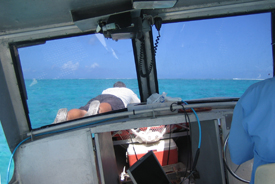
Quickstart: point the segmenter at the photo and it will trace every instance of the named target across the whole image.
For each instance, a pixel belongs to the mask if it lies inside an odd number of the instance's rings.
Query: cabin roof
[[[105,19],[110,15],[122,12],[134,12],[139,10],[133,8],[133,0],[82,0],[55,0],[39,1],[27,0],[23,2],[19,2],[14,0],[0,2],[0,36],[7,35],[13,33],[24,32],[36,30],[41,30],[47,28],[53,28],[65,26],[77,26],[77,21],[85,21],[85,25],[89,25],[86,30],[95,30],[100,20]],[[275,7],[275,0],[193,0],[178,0],[173,8],[159,9],[152,9],[142,10],[144,14],[149,14],[155,16],[160,16],[164,22],[181,20],[222,16],[227,16],[246,13],[268,11]],[[83,32],[83,30],[78,30],[79,32]]]

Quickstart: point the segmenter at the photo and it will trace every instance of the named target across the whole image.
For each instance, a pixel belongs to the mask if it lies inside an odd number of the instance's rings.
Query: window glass
[[[270,13],[212,19],[192,21],[176,23],[163,24],[160,31],[161,36],[158,45],[156,57],[157,68],[157,72],[159,80],[159,93],[166,92],[168,96],[176,97],[180,97],[185,100],[201,98],[218,97],[240,97],[246,88],[252,84],[259,81],[273,76],[273,67],[271,37],[271,26]],[[152,29],[155,39],[158,34],[156,29]]]
[[[161,36],[157,45],[156,60],[157,72],[160,93],[165,92],[170,97],[180,97],[184,100],[217,97],[240,97],[250,84],[273,76],[273,63],[272,58],[270,13],[239,16],[222,18],[163,24],[160,31]],[[49,124],[54,121],[58,109],[63,108],[71,109],[83,106],[92,98],[102,93],[104,89],[111,87],[118,80],[123,82],[139,96],[134,59],[131,40],[124,40],[114,41],[110,39],[106,39],[100,34],[95,34],[49,41],[45,44],[18,49],[28,95],[28,104],[32,126],[34,128]],[[158,34],[153,26],[154,42]]]
[[[100,34],[95,34],[48,41],[45,44],[22,48],[18,49],[21,62],[28,98],[27,102],[29,110],[29,115],[31,120],[32,128],[36,128],[45,125],[53,123],[58,110],[62,108],[72,109],[82,107],[91,99],[101,94],[103,90],[112,87],[115,82],[120,81],[124,82],[126,86],[135,92],[139,96],[138,86],[136,77],[136,73],[131,40],[121,40],[117,42],[110,39],[106,39]]]

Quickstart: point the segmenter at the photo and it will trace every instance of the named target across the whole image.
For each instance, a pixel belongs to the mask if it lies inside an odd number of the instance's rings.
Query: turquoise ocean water
[[[59,108],[69,108],[67,109],[78,108],[84,105],[92,98],[100,94],[103,90],[112,86],[118,79],[65,79],[55,80],[51,79],[47,80],[25,80],[28,98],[29,115],[31,120],[32,128],[38,128],[53,122]],[[257,80],[199,80],[191,79],[193,80],[179,79],[159,79],[159,93],[165,92],[169,97],[180,97],[185,100],[214,97],[240,97],[247,88],[252,84],[259,81]],[[6,176],[9,159],[11,154],[6,142],[6,140],[1,125],[0,128],[0,172],[1,178],[0,183],[6,183]],[[121,81],[125,83],[127,87],[131,89],[139,96],[137,79],[119,79]]]

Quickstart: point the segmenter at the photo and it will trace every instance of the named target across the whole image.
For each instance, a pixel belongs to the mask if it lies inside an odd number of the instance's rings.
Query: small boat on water
[[[122,183],[142,183],[157,183],[236,184],[249,182],[251,171],[251,162],[243,164],[237,173],[239,166],[232,163],[225,143],[229,132],[234,108],[239,98],[210,98],[189,100],[185,102],[171,98],[162,103],[146,104],[147,99],[153,94],[159,93],[158,74],[156,56],[162,50],[157,50],[159,45],[159,39],[169,39],[169,34],[161,37],[159,33],[163,25],[182,22],[245,15],[250,15],[269,12],[271,16],[272,40],[275,38],[274,21],[275,0],[242,0],[238,1],[226,0],[163,0],[150,1],[140,0],[108,0],[94,1],[76,0],[60,1],[50,0],[46,1],[4,1],[0,3],[0,92],[1,96],[0,109],[0,119],[9,148],[13,155],[14,167],[14,172],[8,180],[10,184],[89,183],[115,184]],[[32,128],[32,123],[29,116],[26,87],[18,49],[43,44],[50,40],[54,40],[99,33],[105,37],[100,43],[104,46],[104,39],[111,39],[119,42],[126,39],[131,40],[133,52],[134,63],[140,97],[142,103],[129,105],[128,108],[55,124],[50,124],[37,128]],[[63,67],[68,68],[72,71],[79,65],[75,63],[69,63]],[[104,47],[117,59],[116,51]],[[90,63],[92,68],[97,67],[97,63]],[[36,85],[37,80],[33,79],[31,86]],[[274,75],[274,60],[272,60],[273,71]],[[167,60],[167,71],[170,66]],[[228,63],[222,63],[226,68]],[[240,80],[237,75],[234,80]],[[153,35],[154,30],[158,35]]]

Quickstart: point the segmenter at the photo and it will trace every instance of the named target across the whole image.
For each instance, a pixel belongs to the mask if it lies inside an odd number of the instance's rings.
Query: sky
[[[163,24],[160,31],[160,38],[157,50],[156,61],[158,78],[200,79],[204,78],[211,79],[230,79],[234,78],[249,79],[265,79],[273,76],[271,37],[271,22],[269,13],[203,20],[192,21],[176,23]],[[89,78],[93,79],[102,78],[136,78],[136,72],[131,39],[115,41],[111,39],[107,39],[101,34],[95,34],[49,41],[42,45],[20,48],[19,52],[23,73],[25,79],[78,79]],[[153,29],[154,41],[156,38],[157,32],[154,26]]]

